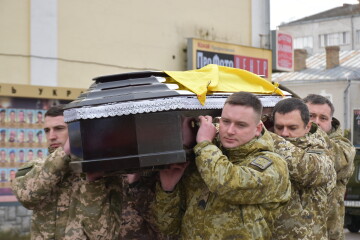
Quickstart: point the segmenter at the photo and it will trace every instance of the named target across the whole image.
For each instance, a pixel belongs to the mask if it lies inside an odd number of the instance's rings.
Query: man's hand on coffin
[[[200,125],[199,129],[197,133],[196,139],[197,143],[203,142],[204,141],[208,141],[212,142],[216,135],[217,130],[216,129],[216,128],[212,122],[212,120],[213,120],[211,116],[199,116]]]
[[[70,143],[69,138],[68,138],[63,147],[64,151],[67,155],[70,155]]]
[[[105,173],[106,172],[93,172],[89,173],[86,173],[86,177],[87,181],[94,181],[103,177]]]
[[[135,183],[135,182],[139,181],[141,175],[139,174],[141,173],[135,173],[131,174],[127,174],[127,179],[129,184]]]
[[[182,176],[186,168],[189,164],[189,162],[184,162],[186,163],[180,163],[172,164],[168,165],[168,168],[160,170],[160,180],[162,188],[165,191],[172,191],[174,190],[177,183],[178,183]]]

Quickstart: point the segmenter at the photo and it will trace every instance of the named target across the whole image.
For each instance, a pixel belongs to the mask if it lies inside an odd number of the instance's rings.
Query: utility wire
[[[13,54],[4,53],[0,53],[0,56],[14,57],[33,58],[49,60],[55,60],[65,62],[77,63],[84,64],[94,65],[110,67],[125,69],[144,70],[151,70],[162,71],[159,69],[149,68],[145,68],[133,67],[125,66],[110,64],[95,62],[88,61],[76,60],[61,58],[49,57],[34,55]]]

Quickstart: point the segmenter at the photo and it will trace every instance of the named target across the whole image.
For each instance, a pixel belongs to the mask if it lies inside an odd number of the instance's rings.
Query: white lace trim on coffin
[[[79,108],[68,109],[64,111],[65,122],[70,122],[82,119],[86,119],[103,118],[135,114],[176,110],[188,110],[211,109],[222,109],[227,96],[207,96],[205,105],[201,105],[196,96],[188,96],[186,97],[182,96],[180,97],[161,98],[144,100],[123,102],[112,103],[94,106],[87,106]],[[264,96],[258,95],[264,107],[272,107],[283,98],[280,96]]]

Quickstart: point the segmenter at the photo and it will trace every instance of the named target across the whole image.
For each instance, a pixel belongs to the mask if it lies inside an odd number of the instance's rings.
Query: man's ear
[[[256,127],[255,137],[256,136],[260,136],[263,128],[263,124],[261,120]]]
[[[310,130],[312,125],[312,123],[310,120],[306,126],[305,125],[306,132],[307,134]]]

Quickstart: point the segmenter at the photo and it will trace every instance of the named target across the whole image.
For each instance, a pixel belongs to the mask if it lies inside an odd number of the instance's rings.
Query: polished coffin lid
[[[197,128],[195,123],[198,115],[220,116],[222,108],[226,99],[231,93],[227,92],[217,92],[206,95],[206,104],[200,104],[196,94],[187,90],[179,90],[179,84],[168,83],[169,76],[165,72],[148,71],[113,75],[99,77],[94,79],[94,84],[77,99],[65,106],[64,117],[69,126],[69,134],[72,154],[82,159],[71,163],[71,168],[77,172],[112,171],[133,171],[137,169],[160,167],[168,164],[185,162],[191,155],[195,140]],[[258,94],[264,107],[272,107],[284,97],[278,95]]]

